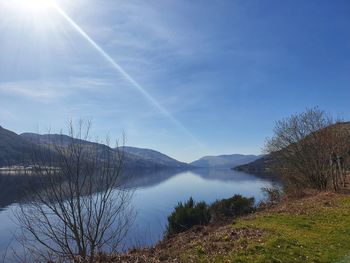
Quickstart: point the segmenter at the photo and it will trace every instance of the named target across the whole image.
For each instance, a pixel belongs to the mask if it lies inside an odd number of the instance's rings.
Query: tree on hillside
[[[345,163],[349,157],[348,153],[350,149],[349,137],[349,125],[335,120],[317,107],[308,109],[301,113],[292,115],[275,123],[274,134],[272,138],[267,139],[265,147],[266,152],[271,154],[276,161],[273,168],[275,172],[281,175],[287,187],[295,190],[307,188],[313,188],[319,190],[326,190],[331,184],[335,190],[338,190],[340,184],[344,182],[345,172]]]
[[[33,168],[32,173],[39,179],[28,189],[30,194],[25,202],[20,205],[20,211],[16,214],[22,230],[21,241],[29,255],[39,262],[93,262],[96,255],[101,252],[116,252],[120,247],[121,243],[129,228],[133,217],[130,203],[132,195],[131,191],[122,187],[120,180],[121,171],[123,163],[123,152],[114,150],[99,143],[85,143],[89,138],[90,124],[79,122],[77,126],[69,124],[69,141],[62,135],[60,140],[53,140],[33,152]],[[54,151],[47,151],[48,147]],[[108,138],[105,144],[109,144]]]

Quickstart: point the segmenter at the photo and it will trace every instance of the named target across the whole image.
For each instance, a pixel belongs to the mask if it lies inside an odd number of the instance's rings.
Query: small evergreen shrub
[[[209,223],[211,218],[210,212],[208,206],[205,202],[201,202],[195,203],[192,197],[184,203],[180,202],[175,208],[171,215],[168,218],[167,235],[171,235],[185,231],[189,229],[195,225],[205,225]]]
[[[255,201],[253,197],[249,198],[243,197],[240,195],[235,195],[232,197],[227,199],[223,199],[215,202],[210,206],[210,209],[212,216],[213,221],[220,221],[244,215],[251,213],[255,210],[254,205]]]

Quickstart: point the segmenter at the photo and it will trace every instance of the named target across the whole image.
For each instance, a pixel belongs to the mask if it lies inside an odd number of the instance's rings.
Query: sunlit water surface
[[[197,201],[204,201],[211,203],[218,199],[227,198],[236,194],[240,194],[247,197],[253,196],[257,202],[264,197],[260,188],[270,186],[274,183],[271,179],[258,177],[253,175],[229,170],[206,170],[183,171],[168,171],[148,172],[145,174],[133,176],[133,179],[128,182],[128,186],[135,190],[133,200],[132,199],[134,209],[137,214],[133,225],[125,241],[125,246],[129,248],[135,246],[146,246],[153,245],[163,237],[166,226],[168,216],[179,201],[186,201],[189,197],[193,197]],[[16,191],[9,190],[10,184],[0,185],[0,191],[7,194],[0,194],[0,255],[10,251],[9,247],[16,247],[16,241],[12,238],[18,229],[13,216],[13,212],[18,207],[17,203],[19,199]],[[12,199],[8,196],[12,194],[14,195]]]

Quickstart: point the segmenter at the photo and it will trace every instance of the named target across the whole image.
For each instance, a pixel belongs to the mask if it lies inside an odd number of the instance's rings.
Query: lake
[[[253,196],[257,202],[264,197],[260,188],[270,186],[275,183],[272,179],[259,177],[251,174],[228,170],[217,170],[199,169],[188,171],[166,171],[148,172],[141,175],[135,174],[132,179],[126,182],[126,185],[135,189],[133,200],[133,206],[137,215],[134,224],[125,241],[126,247],[153,245],[163,237],[167,221],[167,217],[179,201],[185,201],[191,196],[197,201],[204,201],[211,203],[219,199],[231,197],[235,194],[240,194],[247,197]],[[9,245],[16,246],[13,236],[16,231],[17,227],[13,219],[12,211],[15,210],[20,199],[21,192],[18,188],[20,177],[7,176],[4,184],[4,175],[0,175],[0,255],[4,253]]]

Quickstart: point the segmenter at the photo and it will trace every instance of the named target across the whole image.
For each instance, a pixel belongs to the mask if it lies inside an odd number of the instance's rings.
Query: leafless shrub
[[[284,196],[283,190],[280,187],[274,186],[270,187],[263,187],[262,190],[265,196],[264,205],[269,207],[277,204],[281,202]]]
[[[123,163],[123,152],[108,147],[110,140],[107,139],[104,146],[97,141],[93,143],[88,143],[90,128],[90,123],[85,124],[82,120],[78,125],[69,124],[68,136],[60,135],[48,136],[45,142],[40,142],[40,150],[33,152],[33,164],[32,173],[38,177],[34,188],[29,186],[28,190],[29,195],[25,203],[21,204],[19,211],[16,216],[21,228],[20,240],[28,254],[35,260],[50,262],[93,262],[96,254],[103,252],[112,253],[118,251],[127,232],[132,222],[133,214],[130,206],[132,195],[131,191],[122,187],[120,183],[120,176]]]
[[[271,153],[276,161],[273,169],[277,173],[281,175],[284,181],[287,191],[298,191],[302,189],[309,188],[320,190],[328,189],[332,181],[334,190],[338,190],[341,181],[343,184],[345,176],[344,163],[348,159],[349,141],[348,124],[337,121],[318,108],[311,108],[302,113],[293,115],[289,117],[276,122],[274,130],[274,137],[267,139],[265,148],[266,152]]]

